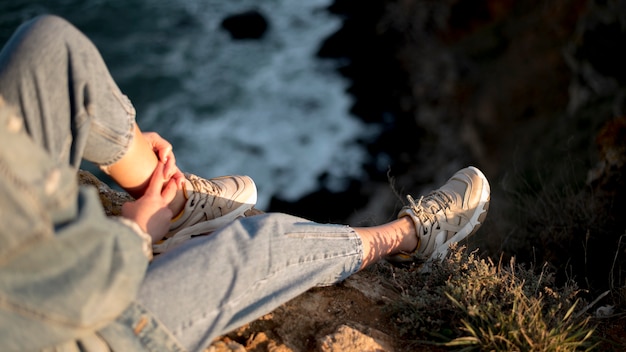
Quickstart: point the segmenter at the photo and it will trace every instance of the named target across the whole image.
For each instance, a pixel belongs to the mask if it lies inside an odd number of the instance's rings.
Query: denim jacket
[[[150,259],[145,255],[146,244],[132,224],[107,217],[103,212],[96,190],[78,187],[75,170],[52,159],[45,150],[33,142],[25,131],[20,118],[14,118],[6,108],[0,107],[0,351],[183,351],[179,343],[147,310],[133,302]]]

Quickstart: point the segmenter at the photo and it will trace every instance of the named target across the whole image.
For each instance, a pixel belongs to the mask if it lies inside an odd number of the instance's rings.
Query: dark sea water
[[[8,1],[0,1],[0,40],[3,44],[19,24],[39,14],[50,13],[62,16],[82,30],[96,43],[118,84],[134,103],[138,113],[137,118],[142,130],[155,130],[173,143],[179,164],[183,170],[207,177],[236,173],[250,175],[256,180],[259,190],[259,209],[267,206],[272,196],[292,201],[322,187],[339,191],[346,187],[348,180],[363,177],[367,153],[359,141],[371,139],[378,133],[374,124],[366,125],[348,112],[352,98],[345,92],[348,82],[336,73],[336,61],[319,59],[315,55],[324,39],[336,31],[341,24],[340,19],[325,11],[331,0],[294,1],[290,0],[240,1],[208,0],[98,0]],[[268,20],[269,29],[260,40],[234,40],[220,25],[224,17],[256,8]],[[323,174],[324,184],[319,183]]]

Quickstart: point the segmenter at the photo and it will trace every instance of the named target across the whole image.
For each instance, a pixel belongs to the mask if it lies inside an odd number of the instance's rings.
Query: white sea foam
[[[339,28],[341,20],[324,10],[332,0],[228,0],[186,0],[164,1],[151,0],[71,1],[46,2],[47,9],[25,2],[14,15],[28,16],[33,13],[50,11],[61,14],[85,30],[102,51],[114,77],[135,103],[141,129],[157,131],[173,143],[179,164],[183,170],[208,177],[226,174],[246,174],[254,177],[259,189],[259,207],[264,209],[273,195],[292,201],[319,188],[319,176],[326,175],[326,185],[340,191],[348,178],[360,178],[366,155],[364,148],[356,143],[356,139],[365,139],[377,132],[348,113],[352,98],[345,92],[348,82],[334,71],[334,61],[317,59],[315,55],[323,40]],[[269,30],[262,40],[233,41],[220,26],[223,17],[256,8],[269,20]]]
[[[328,177],[326,186],[341,190],[347,179],[363,176],[361,166],[366,157],[364,149],[355,142],[359,138],[366,138],[374,132],[348,113],[351,101],[346,92],[347,82],[334,71],[333,61],[316,59],[315,54],[324,39],[338,29],[341,20],[323,11],[330,1],[309,1],[305,2],[282,0],[259,2],[249,0],[235,2],[209,1],[203,6],[191,1],[179,1],[178,6],[191,6],[196,20],[204,24],[202,32],[189,33],[174,44],[165,52],[155,53],[150,57],[163,72],[177,75],[182,82],[182,90],[173,91],[162,100],[150,102],[142,112],[141,121],[173,141],[181,168],[203,176],[240,173],[250,175],[256,180],[259,190],[259,207],[264,208],[273,194],[291,201],[319,188],[318,177],[325,173]],[[258,8],[269,20],[270,28],[263,40],[232,41],[226,32],[219,28],[221,19],[227,15],[251,9]]]

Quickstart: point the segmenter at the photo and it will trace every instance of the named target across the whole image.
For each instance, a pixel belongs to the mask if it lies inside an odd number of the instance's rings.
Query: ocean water
[[[324,10],[332,2],[328,0],[256,0],[81,0],[28,1],[17,0],[0,3],[0,38],[3,42],[20,22],[42,13],[53,13],[65,17],[88,35],[98,46],[115,80],[134,103],[138,113],[137,119],[142,129],[156,131],[172,142],[181,169],[206,177],[228,174],[247,174],[254,178],[259,190],[259,208],[265,209],[272,196],[291,202],[322,187],[341,192],[350,180],[364,177],[362,166],[368,158],[362,142],[376,137],[376,127],[365,124],[348,112],[352,102],[346,91],[348,82],[335,71],[338,61],[317,58],[315,54],[323,40],[340,27],[340,19]],[[222,18],[251,9],[259,10],[269,22],[268,32],[261,40],[233,40],[220,26]]]

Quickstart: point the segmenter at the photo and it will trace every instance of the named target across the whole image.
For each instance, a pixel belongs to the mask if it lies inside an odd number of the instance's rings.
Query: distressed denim
[[[76,171],[83,158],[104,168],[123,157],[132,141],[135,111],[131,103],[119,90],[97,50],[85,36],[64,20],[53,16],[42,16],[22,25],[0,53],[0,94],[6,103],[0,107],[0,299],[0,351],[169,351],[202,350],[213,338],[261,315],[314,286],[331,284],[342,280],[359,269],[362,262],[362,244],[354,230],[346,226],[319,224],[282,214],[269,214],[239,220],[209,236],[201,236],[157,257],[150,263],[143,250],[144,241],[128,222],[105,217],[96,190],[77,186]]]

